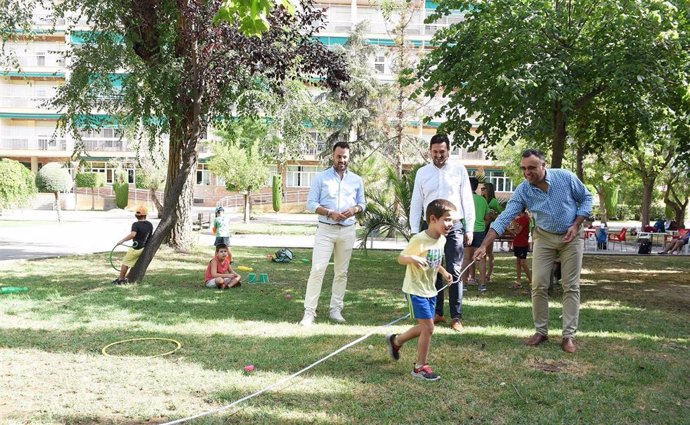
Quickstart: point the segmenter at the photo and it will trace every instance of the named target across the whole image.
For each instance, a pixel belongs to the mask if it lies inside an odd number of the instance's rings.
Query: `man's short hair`
[[[479,180],[475,177],[474,176],[469,178],[470,183],[472,192],[475,192],[477,189],[479,184]]]
[[[445,143],[448,150],[450,150],[450,142],[448,136],[444,134],[438,134],[438,133],[431,137],[429,147],[431,148],[432,145],[441,143]]]
[[[455,205],[451,202],[444,199],[435,199],[428,204],[426,210],[426,222],[430,224],[430,219],[432,215],[437,218],[441,217],[446,213],[456,211]]]
[[[227,245],[222,243],[217,245],[216,244],[216,248],[215,252],[217,253],[220,251],[218,250],[224,249],[229,250]]]
[[[340,142],[335,143],[333,147],[333,151],[335,151],[337,147],[338,148],[346,149],[350,149],[350,146],[348,142],[344,141],[340,141]]]
[[[521,156],[523,158],[527,158],[531,156],[535,156],[539,158],[540,160],[544,162],[545,160],[544,154],[540,151],[536,149],[528,149],[524,151],[523,152]]]

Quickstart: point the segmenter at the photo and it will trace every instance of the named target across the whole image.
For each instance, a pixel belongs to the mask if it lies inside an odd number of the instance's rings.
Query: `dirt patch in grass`
[[[562,373],[574,376],[580,377],[588,375],[592,371],[592,366],[577,361],[565,359],[557,359],[559,360],[528,357],[525,362],[526,367],[551,373]]]

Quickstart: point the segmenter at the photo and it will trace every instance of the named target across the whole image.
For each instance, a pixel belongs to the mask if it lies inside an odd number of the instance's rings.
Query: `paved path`
[[[131,224],[135,219],[132,212],[119,210],[104,211],[62,211],[62,223],[57,222],[56,212],[47,210],[15,210],[4,212],[0,217],[0,265],[20,260],[54,257],[110,251],[115,243],[129,232]],[[313,248],[313,236],[283,235],[232,235],[232,246],[289,247]],[[253,222],[266,223],[316,224],[316,216],[309,214],[268,214],[257,217]],[[375,241],[372,248],[401,250],[404,246],[404,238],[397,241]],[[213,245],[214,238],[206,228],[203,232],[197,232],[199,245]],[[241,222],[241,216],[230,216],[233,222]],[[160,220],[148,219],[156,226]]]
[[[8,266],[11,261],[110,251],[115,242],[127,234],[134,219],[133,212],[120,210],[102,211],[62,211],[63,222],[58,223],[56,212],[48,210],[13,210],[4,212],[0,217],[0,265]],[[231,245],[238,246],[285,247],[313,248],[313,235],[304,236],[288,235],[233,235]],[[316,225],[316,217],[312,214],[278,214],[262,214],[251,222]],[[594,252],[592,247],[596,245],[589,242],[587,254],[613,255],[628,254],[637,254],[637,245],[633,243],[626,246],[624,251],[619,249]],[[379,249],[402,250],[406,244],[404,238],[400,238],[396,241],[386,240],[376,240],[369,248]],[[198,232],[198,244],[211,246],[215,238],[207,231]],[[235,214],[230,217],[233,222],[241,222],[241,215]],[[199,212],[208,212],[207,209],[194,210],[194,216]],[[155,226],[160,220],[150,219]]]

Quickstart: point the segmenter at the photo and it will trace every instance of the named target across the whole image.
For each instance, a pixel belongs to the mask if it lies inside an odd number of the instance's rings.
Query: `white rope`
[[[229,404],[216,409],[204,412],[191,416],[164,423],[163,425],[171,425],[178,424],[214,414],[224,412],[241,403],[276,388],[318,365],[351,347],[365,340],[377,332],[378,330],[395,324],[410,317],[410,313],[408,313],[384,325],[379,326],[366,334],[347,344],[300,370],[286,377],[255,392],[237,400]],[[461,281],[459,276],[458,280],[450,282],[437,291],[437,294],[452,285]],[[459,273],[460,277],[474,262],[473,261]]]

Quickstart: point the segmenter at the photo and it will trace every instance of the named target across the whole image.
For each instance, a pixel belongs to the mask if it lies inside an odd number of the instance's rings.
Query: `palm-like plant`
[[[410,206],[414,185],[415,176],[419,166],[415,166],[410,172],[398,177],[395,170],[391,167],[387,168],[389,187],[382,191],[369,193],[367,208],[363,215],[362,223],[363,235],[360,247],[366,249],[366,244],[369,239],[378,235],[383,234],[390,236],[399,234],[409,240],[411,236],[409,222]],[[393,191],[392,202],[390,194],[391,189]]]

